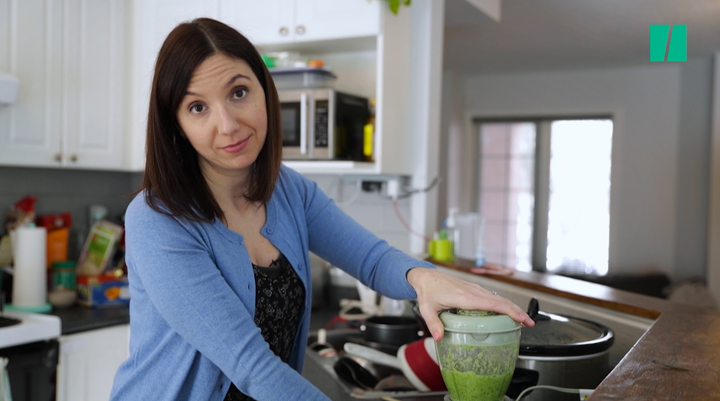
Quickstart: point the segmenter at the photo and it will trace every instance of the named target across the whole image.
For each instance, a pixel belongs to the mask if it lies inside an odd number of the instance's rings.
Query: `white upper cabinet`
[[[263,0],[261,7],[256,0],[220,0],[220,19],[237,29],[257,45],[269,45],[363,37],[378,35],[380,26],[380,0]]]
[[[125,95],[124,69],[127,56],[125,42],[125,0],[65,0],[63,46],[63,74],[62,141],[61,162],[64,167],[120,169],[123,164],[124,107],[128,107]]]
[[[20,81],[18,100],[15,104],[0,108],[0,165],[8,165],[140,171],[144,169],[146,128],[151,82],[158,52],[168,33],[181,22],[200,17],[216,18],[240,30],[262,51],[287,50],[300,52],[302,56],[323,58],[337,76],[335,89],[376,99],[376,128],[374,142],[374,162],[287,162],[303,173],[360,174],[409,174],[413,172],[412,144],[418,140],[413,137],[411,122],[417,111],[408,105],[415,89],[427,86],[426,80],[412,73],[412,46],[421,46],[410,28],[427,17],[420,11],[411,17],[412,7],[403,7],[398,15],[391,15],[385,0],[52,0],[0,0],[0,72],[16,75]]]
[[[93,169],[121,169],[123,161],[122,134],[124,128],[123,109],[125,105],[123,74],[126,52],[124,41],[125,2],[121,0],[66,0],[62,2],[33,0],[0,1],[0,25],[9,28],[0,32],[0,71],[8,72],[21,80],[17,104],[0,109],[0,164],[7,165],[82,168]]]

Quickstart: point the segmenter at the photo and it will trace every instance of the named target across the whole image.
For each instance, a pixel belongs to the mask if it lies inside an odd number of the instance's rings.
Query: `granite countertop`
[[[67,308],[54,308],[48,314],[60,317],[62,323],[61,332],[62,335],[68,335],[123,324],[129,324],[129,307],[125,305],[97,308],[90,308],[79,305],[74,305]]]

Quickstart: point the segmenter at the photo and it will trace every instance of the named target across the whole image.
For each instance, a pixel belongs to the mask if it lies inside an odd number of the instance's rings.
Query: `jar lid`
[[[521,325],[508,316],[487,311],[473,310],[463,310],[454,309],[441,312],[439,316],[445,327],[445,331],[476,333],[498,333],[514,331],[520,329]]]

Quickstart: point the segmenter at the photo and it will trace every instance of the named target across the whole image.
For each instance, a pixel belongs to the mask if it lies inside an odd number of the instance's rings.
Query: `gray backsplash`
[[[22,197],[29,195],[37,197],[36,210],[37,214],[46,214],[68,212],[72,213],[73,225],[71,230],[69,256],[71,260],[75,260],[87,234],[89,206],[96,204],[103,205],[109,209],[108,218],[112,221],[119,221],[132,198],[131,194],[139,187],[141,180],[141,173],[40,168],[8,167],[0,167],[0,221],[3,221],[10,207]],[[359,192],[356,182],[342,180],[339,176],[313,175],[310,177],[351,216],[372,232],[385,239],[392,245],[404,251],[409,250],[409,236],[407,231],[402,225],[396,215],[391,201],[381,198],[378,193]],[[409,221],[409,200],[400,200],[399,208],[405,219]]]
[[[11,167],[0,167],[0,221],[4,221],[5,216],[12,205],[24,196],[31,195],[38,199],[35,205],[37,214],[50,214],[70,211],[73,221],[71,230],[68,259],[75,260],[87,234],[89,222],[89,206],[96,204],[102,205],[108,208],[108,220],[119,222],[127,206],[132,198],[131,194],[140,186],[141,173],[97,171],[64,169]]]

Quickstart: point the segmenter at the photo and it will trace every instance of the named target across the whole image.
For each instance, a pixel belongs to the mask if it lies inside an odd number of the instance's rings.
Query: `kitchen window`
[[[612,119],[556,119],[497,121],[477,121],[479,139],[476,208],[485,221],[484,235],[487,261],[525,271],[536,270],[606,275],[608,270],[609,232],[610,180],[612,154]]]

